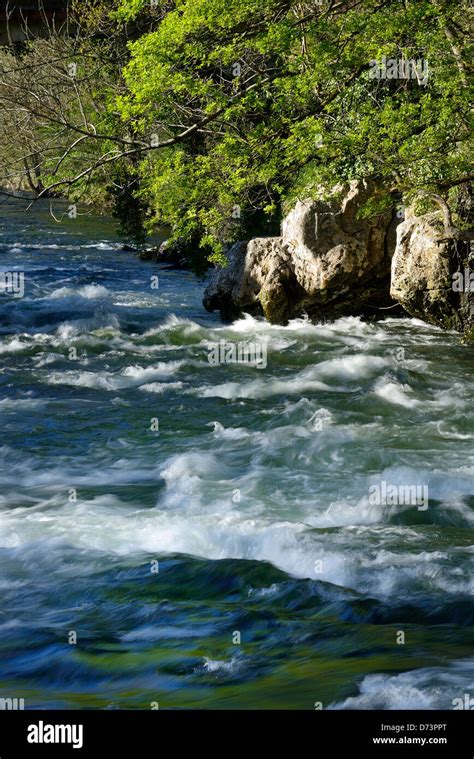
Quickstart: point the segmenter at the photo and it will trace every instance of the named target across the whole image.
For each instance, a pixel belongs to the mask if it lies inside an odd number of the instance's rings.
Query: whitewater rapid
[[[15,626],[23,589],[47,639],[55,593],[76,563],[87,576],[87,565],[133,572],[153,561],[203,562],[210,573],[214,562],[230,562],[237,578],[246,561],[283,576],[245,590],[245,603],[279,605],[284,587],[308,588],[330,617],[361,603],[360,623],[368,626],[415,625],[420,642],[424,625],[473,625],[474,429],[472,355],[453,332],[448,334],[415,319],[388,319],[372,325],[351,317],[318,326],[300,318],[281,328],[247,315],[228,326],[202,311],[200,299],[204,285],[187,272],[160,271],[160,290],[149,289],[154,266],[136,262],[112,241],[54,242],[50,233],[47,245],[6,240],[3,232],[2,270],[22,270],[27,278],[25,298],[0,300],[0,376],[3,440],[0,449],[0,547],[3,556],[2,585],[20,593],[1,623]],[[393,673],[394,662],[375,661],[373,671],[355,673],[346,697],[336,688],[326,697],[332,708],[447,708],[456,690],[472,687],[472,662],[461,630],[448,655],[431,642],[428,651],[399,663],[404,671]],[[245,365],[211,365],[208,355],[213,345],[258,339],[265,346],[267,365],[264,370]],[[236,677],[247,661],[244,654],[209,650],[193,668],[193,677]],[[189,634],[174,623],[163,628],[130,620],[120,628],[121,645],[128,647],[164,638],[186,640]],[[427,487],[429,508],[371,502],[370,491],[382,481],[386,487]],[[33,603],[27,590],[38,562],[49,579]],[[91,569],[91,599],[105,593]],[[159,433],[149,430],[153,418],[159,419]],[[75,594],[67,618],[80,600]],[[67,592],[60,607],[68,610]]]

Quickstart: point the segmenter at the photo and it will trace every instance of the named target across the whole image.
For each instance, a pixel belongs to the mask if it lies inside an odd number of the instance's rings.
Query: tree
[[[219,254],[225,243],[258,229],[269,230],[297,197],[321,195],[348,179],[370,178],[378,190],[365,212],[369,213],[418,197],[426,205],[438,194],[453,205],[457,191],[471,181],[469,87],[468,0],[220,0],[119,0],[110,11],[94,2],[105,32],[101,41],[104,71],[111,70],[115,40],[133,37],[121,53],[120,77],[112,83],[109,76],[95,82],[95,93],[101,104],[100,121],[90,129],[88,116],[81,125],[77,114],[68,113],[69,146],[63,154],[60,172],[50,173],[45,190],[88,188],[91,182],[103,184],[116,168],[133,166],[136,198],[149,209],[147,225],[170,224],[175,238],[193,240]]]
[[[126,133],[129,128],[112,109],[115,99],[125,86],[120,72],[128,59],[128,36],[125,27],[117,28],[109,17],[106,3],[89,0],[77,1],[80,16],[72,16],[63,27],[51,26],[47,38],[35,39],[27,35],[24,42],[0,50],[0,145],[2,156],[2,174],[0,182],[8,191],[29,189],[38,197],[49,197],[66,192],[71,201],[83,200],[100,208],[111,210],[120,222],[124,238],[134,242],[143,242],[144,203],[134,196],[140,181],[136,169],[136,157],[102,167],[103,156],[113,154],[116,145],[127,146],[132,143]],[[74,181],[77,174],[84,176]]]

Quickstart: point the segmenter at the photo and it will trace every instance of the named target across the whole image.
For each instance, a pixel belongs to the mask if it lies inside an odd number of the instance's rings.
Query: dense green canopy
[[[277,226],[283,210],[297,197],[316,196],[347,179],[370,177],[381,192],[372,205],[405,203],[424,189],[450,198],[470,177],[470,52],[468,44],[469,0],[155,0],[122,0],[111,5],[92,1],[82,47],[100,59],[103,73],[85,88],[83,106],[90,111],[77,133],[78,113],[69,111],[67,130],[71,143],[85,132],[90,134],[67,154],[53,175],[45,157],[42,169],[45,185],[58,183],[90,193],[92,187],[110,187],[111,178],[133,177],[133,182],[117,182],[135,195],[134,210],[148,225],[171,224],[176,237],[190,238],[219,253],[224,242]]]

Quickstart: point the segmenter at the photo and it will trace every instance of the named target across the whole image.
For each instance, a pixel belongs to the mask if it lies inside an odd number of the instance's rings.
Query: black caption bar
[[[0,759],[21,759],[34,756],[61,757],[141,757],[188,752],[205,756],[268,756],[271,750],[294,754],[306,745],[314,757],[349,756],[452,757],[470,759],[474,756],[474,713],[470,711],[317,711],[311,712],[277,711],[0,711]]]

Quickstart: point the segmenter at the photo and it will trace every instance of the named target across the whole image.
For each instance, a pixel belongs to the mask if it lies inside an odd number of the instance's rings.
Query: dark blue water
[[[473,602],[474,449],[472,349],[460,344],[459,338],[414,320],[393,320],[373,325],[351,318],[320,326],[298,319],[286,327],[274,327],[249,317],[225,327],[201,308],[204,284],[190,273],[164,270],[122,251],[110,221],[85,215],[57,226],[43,205],[26,215],[15,203],[1,205],[0,271],[24,273],[24,298],[0,293],[0,402],[2,425],[0,484],[0,697],[24,698],[26,708],[277,708],[452,708],[453,699],[474,692]],[[255,340],[267,350],[267,367],[208,362],[213,346]],[[427,505],[374,502],[369,493],[382,482],[387,486],[428,488]]]

